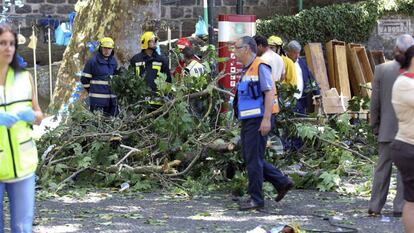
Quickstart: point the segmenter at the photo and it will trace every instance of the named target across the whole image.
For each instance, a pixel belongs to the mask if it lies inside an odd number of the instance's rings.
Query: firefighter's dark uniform
[[[82,74],[81,81],[84,88],[88,91],[89,97],[90,110],[95,111],[99,110],[104,112],[104,114],[112,116],[116,116],[118,113],[118,108],[116,95],[112,93],[110,83],[111,76],[116,73],[117,66],[117,62],[112,53],[112,55],[106,60],[102,54],[99,51],[95,56],[88,61],[85,66]]]
[[[130,62],[131,67],[134,69],[137,77],[144,78],[148,87],[149,87],[154,94],[157,90],[155,80],[159,77],[161,73],[167,74],[167,82],[171,82],[171,77],[170,72],[168,66],[168,62],[166,58],[160,55],[155,51],[153,52],[152,56],[149,56],[142,51],[134,56],[133,57]]]

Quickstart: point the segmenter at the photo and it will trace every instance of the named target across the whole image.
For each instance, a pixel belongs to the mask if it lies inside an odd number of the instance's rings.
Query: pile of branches
[[[54,189],[60,189],[72,181],[101,184],[107,186],[114,186],[132,179],[137,182],[143,177],[154,176],[158,179],[176,178],[185,176],[195,167],[200,165],[200,161],[227,153],[233,154],[237,147],[238,142],[237,131],[237,123],[233,118],[233,114],[219,114],[223,103],[232,93],[219,88],[217,82],[224,74],[212,76],[210,72],[201,77],[185,77],[176,80],[172,83],[167,83],[165,76],[158,78],[156,82],[159,92],[155,95],[149,91],[143,79],[137,79],[133,71],[125,69],[112,79],[112,88],[117,95],[121,113],[116,117],[108,117],[99,112],[90,112],[85,103],[80,101],[73,105],[69,113],[58,127],[46,133],[39,142],[41,161],[38,171],[43,186]],[[159,103],[154,106],[153,102]]]
[[[172,83],[167,83],[165,75],[156,80],[158,92],[155,96],[147,87],[143,79],[136,79],[134,71],[125,69],[113,78],[111,86],[117,95],[121,113],[116,118],[104,116],[98,112],[91,113],[84,102],[80,101],[74,104],[59,126],[45,134],[38,143],[41,160],[38,173],[42,187],[59,190],[70,184],[116,187],[126,182],[140,189],[151,189],[152,185],[144,185],[146,181],[151,180],[157,185],[191,182],[205,187],[217,181],[231,181],[230,189],[242,191],[247,181],[243,163],[240,154],[238,121],[234,119],[231,106],[228,113],[219,113],[232,94],[220,88],[218,82],[225,74],[212,75],[210,70],[202,77],[184,77],[180,79],[174,78]],[[365,120],[354,123],[356,118],[346,114],[329,116],[311,115],[305,117],[294,114],[296,88],[285,84],[278,84],[281,110],[277,117],[276,126],[268,144],[267,160],[279,167],[294,178],[298,187],[325,190],[332,190],[339,186],[338,180],[343,176],[364,177],[370,176],[373,164],[372,156],[376,155],[374,138]],[[301,138],[303,146],[298,151],[286,152],[281,155],[274,150],[275,134],[280,138]],[[215,62],[215,56],[206,56],[206,68]],[[360,99],[352,105],[360,107]],[[210,48],[211,54],[215,54],[214,48]]]

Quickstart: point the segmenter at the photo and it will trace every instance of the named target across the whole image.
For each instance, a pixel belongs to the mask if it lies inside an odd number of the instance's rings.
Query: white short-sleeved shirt
[[[301,98],[303,93],[304,85],[302,74],[302,70],[298,61],[298,59],[295,63],[296,72],[297,78],[297,88],[299,92],[300,93],[295,93],[294,96],[297,99]]]
[[[260,56],[260,58],[270,66],[272,71],[272,76],[275,82],[276,81],[280,81],[282,74],[286,73],[285,72],[285,66],[283,60],[280,56],[280,55],[274,52],[270,49],[267,50],[267,51]]]

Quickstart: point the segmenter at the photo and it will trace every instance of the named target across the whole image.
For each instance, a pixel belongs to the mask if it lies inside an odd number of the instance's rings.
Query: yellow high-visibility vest
[[[0,181],[5,181],[15,179],[26,176],[35,171],[38,163],[38,155],[36,146],[32,136],[32,129],[30,124],[24,121],[17,121],[10,129],[5,126],[0,126]],[[23,71],[15,74],[13,69],[9,68],[7,73],[5,86],[4,89],[4,98],[0,97],[0,111],[3,112],[16,113],[28,107],[32,107],[32,87],[29,72]]]

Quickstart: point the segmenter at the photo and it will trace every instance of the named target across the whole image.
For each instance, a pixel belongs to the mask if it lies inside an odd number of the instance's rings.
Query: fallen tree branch
[[[165,174],[165,176],[169,177],[173,177],[182,176],[188,173],[198,160],[204,152],[205,150],[205,148],[204,148],[202,149],[201,149],[199,153],[195,156],[191,162],[184,171],[180,172],[181,173],[171,174]]]
[[[230,142],[226,142],[222,139],[216,139],[216,140],[211,143],[210,143],[206,145],[207,147],[208,148],[214,151],[221,152],[229,152],[234,150],[236,146],[234,143]]]
[[[152,165],[142,166],[132,167],[127,165],[123,165],[122,168],[130,172],[132,172],[138,174],[160,173],[172,173],[177,171],[173,168],[177,166],[182,162],[179,160],[175,160],[161,166],[159,165]],[[114,173],[118,172],[119,170],[117,165],[113,165],[105,169],[107,172]]]
[[[213,89],[219,92],[227,95],[233,97],[236,95],[226,90],[220,88],[216,86],[213,86]]]
[[[65,183],[71,180],[79,174],[84,171],[88,169],[89,168],[84,168],[82,169],[81,169],[73,173],[68,177],[57,185],[57,188],[55,192],[57,192],[65,186]]]
[[[375,162],[371,160],[371,159],[364,155],[352,149],[346,147],[342,145],[332,141],[325,139],[324,139],[317,135],[314,136],[316,137],[322,141],[328,143],[337,147],[339,147],[352,153],[368,161],[373,164],[375,164]]]
[[[302,177],[306,176],[307,172],[292,170],[286,170],[288,171],[283,171],[283,174],[290,175],[296,174],[297,175]]]
[[[51,165],[65,161],[71,159],[76,158],[76,156],[68,156],[66,157],[52,161],[48,164]]]
[[[115,164],[115,166],[118,166],[132,154],[138,151],[134,150],[130,150],[124,157]]]
[[[164,103],[161,107],[156,110],[144,115],[139,120],[138,118],[137,123],[141,122],[149,118],[151,118],[160,114],[165,115],[172,106],[178,101],[180,101],[184,99],[189,99],[198,98],[210,94],[209,87],[212,87],[213,89],[218,91],[229,95],[234,96],[232,93],[225,90],[221,89],[217,86],[218,80],[219,80],[227,75],[228,74],[221,74],[214,79],[203,91],[198,92],[185,95],[180,97],[181,98],[176,98],[168,102]]]

